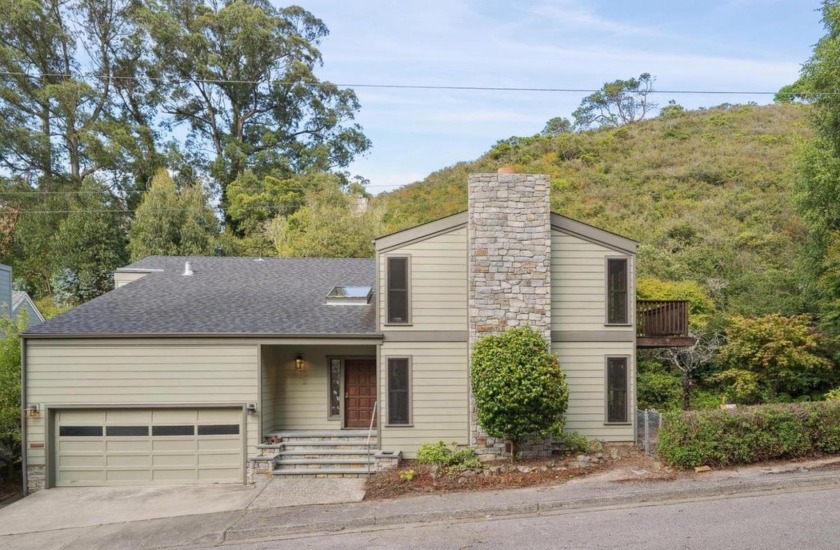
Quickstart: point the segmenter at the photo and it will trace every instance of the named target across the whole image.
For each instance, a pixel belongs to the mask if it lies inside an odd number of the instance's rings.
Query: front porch
[[[258,457],[252,457],[252,469],[265,474],[284,475],[349,476],[367,475],[400,454],[380,451],[380,438],[378,344],[321,343],[304,345],[261,345],[261,395],[260,420],[262,441],[258,447]]]

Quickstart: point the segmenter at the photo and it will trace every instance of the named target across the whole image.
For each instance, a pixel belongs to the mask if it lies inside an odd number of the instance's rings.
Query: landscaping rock
[[[711,472],[712,468],[706,465],[703,466],[695,467],[694,471],[696,472],[694,473],[704,473]]]

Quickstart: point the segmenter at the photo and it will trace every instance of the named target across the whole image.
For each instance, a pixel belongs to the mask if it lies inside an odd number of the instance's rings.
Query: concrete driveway
[[[248,509],[263,509],[362,501],[365,479],[286,478],[261,481],[252,486],[236,485],[208,485],[149,487],[134,487],[58,488],[41,491],[11,504],[0,510],[0,536],[50,532],[71,529],[190,516],[218,515],[220,521],[227,521]]]
[[[256,486],[234,485],[212,485],[149,487],[132,487],[56,488],[38,492],[20,500],[0,510],[0,536],[117,523],[191,515],[198,515],[243,510],[251,504],[266,486],[265,482]]]

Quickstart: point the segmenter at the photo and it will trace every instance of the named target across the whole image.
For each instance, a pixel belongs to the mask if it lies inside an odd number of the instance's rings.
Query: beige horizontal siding
[[[150,273],[134,272],[114,272],[113,276],[114,280],[114,287],[119,288],[134,281],[138,280],[148,275]]]
[[[467,232],[465,227],[378,255],[378,263],[380,287],[380,330],[451,330],[464,331],[467,326]],[[410,308],[412,322],[410,326],[387,325],[386,298],[386,258],[390,256],[410,256]]]
[[[340,358],[364,356],[372,358],[376,357],[376,346],[264,346],[266,376],[263,389],[264,400],[270,400],[273,413],[270,417],[264,415],[263,424],[267,430],[280,429],[325,429],[336,430],[342,428],[340,419],[329,419],[329,376],[328,359],[332,357]],[[299,352],[304,356],[305,368],[299,374],[295,368],[295,358]]]
[[[626,327],[615,327],[605,326],[606,290],[606,258],[625,256],[630,259],[630,309],[629,316],[632,324],[635,314],[635,258],[555,229],[552,233],[551,268],[552,284],[552,302],[551,306],[552,330],[626,330]]]
[[[88,405],[92,408],[125,405],[147,405],[151,408],[177,405],[230,404],[238,406],[258,402],[259,357],[257,344],[226,344],[221,340],[201,344],[176,340],[134,339],[102,341],[80,340],[27,340],[27,404],[38,404],[42,409],[64,405]],[[29,443],[46,443],[44,414],[37,418],[27,418],[27,437]],[[247,445],[251,454],[261,437],[258,417],[249,415],[246,428]],[[44,449],[30,449],[26,452],[29,465],[44,465]]]
[[[588,437],[611,441],[632,441],[634,437],[633,416],[635,409],[635,381],[636,375],[634,342],[553,342],[552,351],[558,355],[562,369],[566,374],[570,394],[565,426],[566,430],[576,431]],[[606,425],[606,356],[629,356],[629,365],[630,425]]]
[[[381,348],[380,381],[380,395],[383,424],[381,431],[381,449],[386,450],[401,450],[407,458],[414,458],[420,445],[440,440],[464,444],[468,443],[468,420],[469,416],[468,393],[467,346],[465,342],[407,343],[386,343]],[[387,358],[392,357],[411,357],[411,413],[412,427],[389,427],[385,425],[387,421]]]

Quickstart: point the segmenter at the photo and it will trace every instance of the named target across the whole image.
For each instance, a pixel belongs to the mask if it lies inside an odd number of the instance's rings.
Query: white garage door
[[[242,409],[230,408],[208,409],[148,409],[62,410],[55,413],[55,478],[57,486],[154,485],[225,483],[242,483],[244,472]]]

